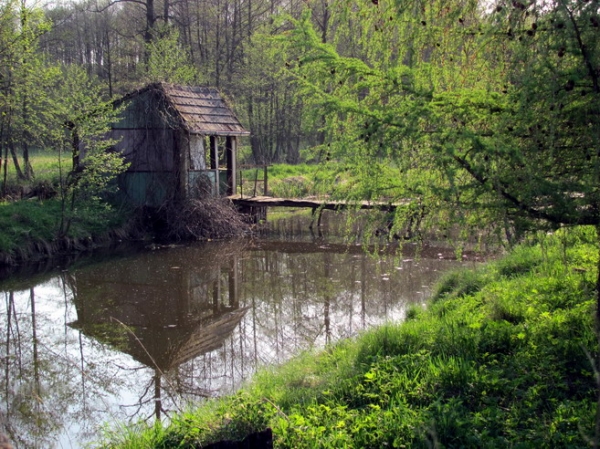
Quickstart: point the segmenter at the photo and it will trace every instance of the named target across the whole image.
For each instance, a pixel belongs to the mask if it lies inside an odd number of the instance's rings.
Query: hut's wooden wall
[[[123,154],[130,165],[126,173],[120,177],[120,186],[132,204],[141,205],[158,206],[175,195],[177,189],[178,155],[179,130],[173,114],[169,112],[168,106],[162,97],[153,91],[147,91],[129,100],[121,116],[121,120],[113,126],[112,137],[120,141],[114,148]]]
[[[116,147],[126,158],[131,165],[128,170],[132,172],[141,171],[174,171],[176,134],[180,132],[163,99],[153,92],[149,91],[131,99],[121,115],[121,120],[113,126],[113,136],[121,141]]]

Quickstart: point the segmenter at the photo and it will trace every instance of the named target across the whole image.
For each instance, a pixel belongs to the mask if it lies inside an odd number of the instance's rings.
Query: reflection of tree
[[[115,374],[111,360],[114,356],[105,348],[91,345],[80,333],[68,331],[67,324],[71,308],[71,292],[59,276],[50,281],[22,290],[10,290],[5,292],[5,308],[0,310],[0,338],[3,344],[0,350],[0,361],[4,375],[0,381],[2,400],[0,411],[0,431],[5,431],[20,448],[52,448],[61,434],[65,433],[65,426],[76,425],[77,441],[82,441],[92,434],[97,437],[97,424],[108,417],[99,418],[99,414],[105,412],[106,407],[99,407],[99,401],[114,396],[119,388],[131,380]],[[90,351],[94,353],[93,359],[88,361]]]
[[[325,343],[328,344],[331,342],[331,321],[330,317],[331,297],[329,290],[330,273],[331,257],[331,253],[325,252],[323,255],[323,265],[324,269],[323,282],[325,285],[321,288],[323,288],[323,298],[324,304],[323,313],[325,333]]]
[[[422,302],[427,293],[426,288],[437,276],[438,267],[454,262],[423,258],[415,260],[407,256],[401,257],[393,253],[385,253],[378,256],[367,254],[359,247],[331,244],[322,241],[312,242],[267,242],[256,242],[253,250],[247,251],[242,261],[241,300],[253,308],[250,317],[242,323],[252,327],[247,334],[253,338],[243,345],[241,357],[252,364],[278,363],[301,350],[317,345],[324,345],[341,338],[352,336],[361,330],[389,319],[401,319],[407,306],[415,302]]]
[[[60,426],[61,416],[68,407],[49,392],[61,385],[65,390],[69,387],[63,385],[64,380],[54,370],[52,356],[39,348],[41,343],[38,337],[38,330],[46,324],[39,321],[39,315],[36,310],[36,298],[35,291],[33,287],[18,296],[13,290],[5,293],[5,312],[3,316],[6,324],[3,328],[5,344],[3,350],[4,376],[2,388],[4,399],[3,407],[5,430],[13,441],[26,447],[47,447],[52,440],[54,431]]]

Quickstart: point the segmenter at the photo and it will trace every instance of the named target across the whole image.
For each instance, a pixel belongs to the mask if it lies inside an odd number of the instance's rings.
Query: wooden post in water
[[[254,187],[254,191],[253,196],[256,196],[257,192],[258,174],[258,168],[256,168],[255,173]]]

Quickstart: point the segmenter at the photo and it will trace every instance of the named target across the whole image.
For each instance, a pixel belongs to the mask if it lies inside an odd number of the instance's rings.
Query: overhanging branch
[[[600,220],[597,213],[591,211],[579,210],[576,216],[564,214],[553,214],[551,209],[542,210],[524,202],[508,191],[507,186],[495,185],[494,190],[500,194],[503,198],[513,205],[519,210],[530,216],[531,218],[544,220],[557,225],[598,225]],[[488,182],[488,178],[478,171],[465,159],[456,155],[452,155],[453,159],[473,177],[480,185],[485,186]]]

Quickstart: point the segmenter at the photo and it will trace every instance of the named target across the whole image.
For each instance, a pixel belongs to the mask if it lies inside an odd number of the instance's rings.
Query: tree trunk
[[[144,40],[146,44],[150,44],[154,39],[153,32],[156,20],[155,9],[154,4],[154,0],[146,0],[146,28],[144,32]],[[145,51],[145,59],[147,63],[149,56],[147,48]]]
[[[108,85],[109,93],[109,97],[112,98],[113,96],[113,71],[112,60],[111,47],[109,31],[108,28],[105,32],[105,44],[106,48],[105,52],[106,56],[106,68]]]
[[[24,168],[24,175],[27,180],[32,180],[34,177],[34,172],[29,157],[29,149],[28,144],[26,140],[25,139],[22,143],[22,152]]]
[[[24,169],[24,175],[27,180],[31,180],[33,177],[33,169],[30,162],[29,157],[29,151],[28,142],[30,137],[28,131],[29,127],[31,126],[29,122],[29,109],[28,105],[27,96],[23,98],[22,108],[23,128],[21,135],[21,144],[23,161]]]
[[[170,1],[168,0],[164,0],[163,9],[163,19],[165,24],[167,24],[169,23],[170,5]]]
[[[71,141],[72,149],[72,172],[75,173],[79,171],[80,167],[80,140],[77,128],[74,124],[72,130],[72,143]]]
[[[10,138],[8,145],[9,150],[14,164],[16,173],[18,180],[26,180],[26,178],[22,170],[21,169],[18,159],[17,153],[14,144],[14,142]]]

